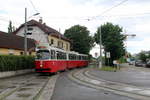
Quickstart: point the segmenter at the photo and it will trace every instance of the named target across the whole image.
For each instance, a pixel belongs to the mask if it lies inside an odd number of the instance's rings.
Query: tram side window
[[[57,59],[63,60],[67,58],[66,55],[66,53],[61,52],[57,52]]]
[[[88,57],[87,56],[83,56],[83,60],[88,60]]]
[[[67,57],[66,53],[63,53],[63,59],[67,59]]]
[[[82,60],[85,60],[85,56],[82,56]]]
[[[83,56],[83,60],[86,60],[86,58],[87,57]]]
[[[86,56],[86,60],[89,60],[89,58],[90,57]]]
[[[55,51],[53,50],[51,50],[51,59],[55,59],[56,58],[55,55]]]
[[[82,58],[83,57],[79,56],[79,60],[82,60]]]
[[[79,60],[79,56],[77,54],[76,56],[76,60]]]
[[[82,60],[84,60],[84,56],[82,56]]]
[[[77,55],[74,55],[74,60],[77,60]]]
[[[84,60],[84,57],[82,55],[82,60]]]
[[[60,59],[61,57],[60,52],[57,51],[57,59]]]
[[[73,60],[73,55],[71,54],[69,54],[69,60]]]
[[[69,54],[69,60],[77,60],[77,55],[73,54]]]
[[[72,56],[72,60],[75,60],[75,55],[73,54]]]
[[[85,60],[87,60],[87,56],[85,56]]]
[[[69,60],[71,60],[71,54],[69,54]]]

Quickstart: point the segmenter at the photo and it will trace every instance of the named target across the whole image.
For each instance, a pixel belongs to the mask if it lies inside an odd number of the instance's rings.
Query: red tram
[[[88,57],[87,55],[76,53],[78,52],[64,51],[64,50],[49,46],[48,47],[44,46],[40,46],[36,51],[36,58],[35,63],[36,67],[35,68],[36,72],[41,72],[39,73],[43,72],[54,73],[59,71],[63,71],[63,70],[75,68],[79,67],[83,67],[88,66]]]

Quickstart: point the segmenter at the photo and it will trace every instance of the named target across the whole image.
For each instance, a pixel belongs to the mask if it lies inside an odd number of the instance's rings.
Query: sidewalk
[[[122,67],[121,71],[139,71],[150,72],[150,68],[143,67],[139,67],[132,65],[130,65],[126,63],[121,65]]]

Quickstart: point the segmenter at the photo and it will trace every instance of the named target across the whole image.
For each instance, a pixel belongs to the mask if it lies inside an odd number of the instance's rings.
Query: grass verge
[[[111,66],[102,66],[104,67],[100,68],[100,70],[105,71],[116,71],[116,68],[115,68]]]

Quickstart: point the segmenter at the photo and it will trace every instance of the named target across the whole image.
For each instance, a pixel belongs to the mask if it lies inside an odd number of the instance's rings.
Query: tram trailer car
[[[46,47],[42,46],[44,47],[38,47],[38,49],[36,53],[36,57],[35,62],[36,67],[35,68],[36,72],[43,73],[54,73],[59,71],[63,71],[63,70],[75,68],[79,67],[83,67],[88,66],[88,56],[83,54],[80,54],[76,52],[68,52],[57,48],[51,47]]]

